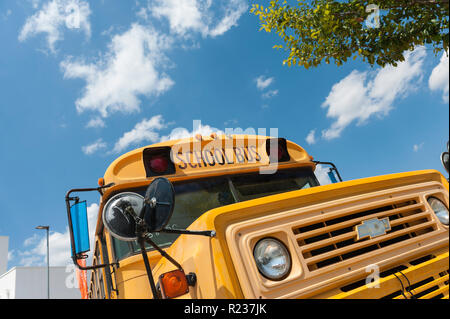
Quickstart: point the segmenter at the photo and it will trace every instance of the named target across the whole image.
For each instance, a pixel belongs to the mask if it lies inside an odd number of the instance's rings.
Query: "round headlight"
[[[448,226],[449,224],[449,211],[445,205],[442,201],[434,197],[429,197],[428,200],[429,205],[430,205],[438,219],[439,219],[441,223]]]
[[[291,267],[291,259],[288,250],[285,245],[278,240],[273,238],[264,238],[257,243],[254,249],[253,253],[258,269],[262,275],[269,279],[274,280],[280,280],[285,278],[289,274]]]

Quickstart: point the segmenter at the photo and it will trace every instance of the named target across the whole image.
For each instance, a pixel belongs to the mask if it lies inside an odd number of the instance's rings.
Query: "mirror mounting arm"
[[[183,270],[182,266],[168,254],[155,243],[147,236],[150,234],[146,234],[144,237],[146,243],[147,242],[149,244],[156,250],[164,257],[168,260],[176,267],[180,270]]]
[[[152,291],[153,299],[159,299],[159,295],[153,278],[152,271],[148,258],[146,251],[145,245],[146,239],[142,236],[138,237],[138,242],[140,246],[141,252],[146,270],[150,286]]]
[[[156,287],[155,282],[153,278],[153,273],[148,259],[147,252],[145,245],[146,242],[153,246],[159,253],[173,263],[173,261],[178,268],[182,267],[177,263],[167,254],[154,243],[148,236],[148,234],[144,220],[140,217],[134,216],[136,224],[136,232],[137,240],[139,244],[142,256],[146,270],[149,283],[152,291],[153,299],[160,299],[160,296]],[[143,213],[141,211],[140,216],[143,216]]]
[[[214,237],[216,236],[216,232],[214,230],[210,231],[191,231],[187,230],[171,229],[163,229],[159,231],[165,233],[183,234],[192,235],[197,235],[210,237]]]
[[[72,256],[72,259],[74,263],[78,268],[79,269],[84,271],[85,270],[90,270],[107,267],[110,266],[119,266],[119,262],[107,264],[102,264],[84,267],[79,264],[78,261],[82,259],[85,259],[89,256],[85,255],[78,255],[76,256]]]

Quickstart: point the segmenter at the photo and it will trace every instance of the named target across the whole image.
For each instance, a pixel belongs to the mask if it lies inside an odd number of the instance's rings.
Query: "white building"
[[[6,272],[7,268],[8,256],[8,237],[2,236],[0,236],[0,275],[1,275]]]
[[[4,274],[0,276],[0,299],[46,299],[48,294],[47,289],[47,267],[14,267]],[[79,290],[74,283],[76,280],[74,271],[74,267],[50,267],[50,299],[80,299],[81,295]]]
[[[7,271],[8,249],[8,237],[1,236],[0,239],[0,299],[46,299],[48,295],[47,282],[47,267],[14,267]],[[75,266],[70,265],[66,267],[50,267],[50,299],[81,299],[81,294],[78,288],[75,271]]]

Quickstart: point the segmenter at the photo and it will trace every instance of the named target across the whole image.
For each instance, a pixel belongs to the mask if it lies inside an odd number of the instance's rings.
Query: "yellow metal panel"
[[[448,292],[448,286],[444,286],[426,295],[419,298],[420,299],[430,299],[442,293]]]
[[[402,280],[402,276],[399,272],[398,276],[392,275],[380,279],[379,283],[379,288],[372,288],[377,283],[370,284],[366,286],[363,286],[348,292],[343,292],[337,295],[331,297],[331,299],[362,299],[369,298],[371,299],[383,297],[402,289],[398,277]],[[448,269],[449,261],[449,253],[447,252],[419,265],[411,267],[403,271],[403,274],[411,280],[411,284],[414,284]]]
[[[443,277],[439,277],[439,278],[432,281],[426,284],[412,290],[412,293],[417,294],[422,292],[437,285],[439,285],[443,283],[449,279],[449,275],[448,274]],[[393,299],[403,299],[405,298],[401,295]],[[422,299],[424,298],[422,297],[421,297]]]

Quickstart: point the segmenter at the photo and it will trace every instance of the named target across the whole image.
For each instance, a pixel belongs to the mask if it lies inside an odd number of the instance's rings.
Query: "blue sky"
[[[0,215],[0,235],[10,236],[10,266],[43,264],[45,257],[44,232],[33,229],[40,224],[49,224],[51,228],[51,264],[66,264],[69,253],[64,196],[70,188],[95,186],[109,164],[118,156],[129,150],[169,138],[192,133],[193,120],[201,120],[203,133],[227,128],[278,128],[279,135],[302,145],[318,160],[335,162],[345,180],[420,169],[436,169],[444,173],[439,157],[448,139],[449,124],[448,79],[448,57],[441,53],[436,56],[429,48],[420,48],[405,54],[407,60],[397,68],[372,68],[358,59],[342,66],[326,65],[313,69],[283,66],[284,51],[271,48],[281,42],[276,35],[259,31],[259,19],[248,12],[251,2],[244,0],[217,1],[195,0],[88,1],[84,0],[0,0],[0,148],[0,200],[2,204]],[[91,221],[99,199],[93,194],[88,196]]]

